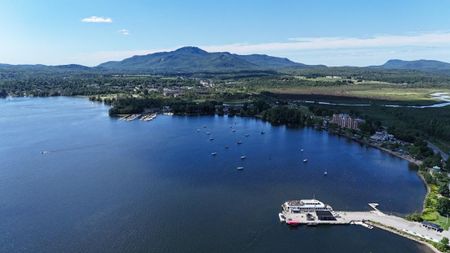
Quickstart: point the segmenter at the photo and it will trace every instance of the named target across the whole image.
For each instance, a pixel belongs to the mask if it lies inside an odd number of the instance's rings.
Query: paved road
[[[440,233],[423,227],[420,223],[408,221],[402,218],[390,215],[387,215],[380,212],[372,211],[370,212],[339,212],[341,216],[349,220],[368,220],[382,224],[386,226],[392,227],[409,234],[420,237],[437,242],[441,240],[444,236],[450,238],[450,231],[444,231]]]
[[[427,142],[428,146],[429,147],[436,153],[440,153],[442,157],[445,161],[449,158],[449,155],[443,151],[438,147],[432,143],[431,142]]]

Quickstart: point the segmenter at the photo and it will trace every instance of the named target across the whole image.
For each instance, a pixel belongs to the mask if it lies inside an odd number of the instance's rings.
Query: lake
[[[149,122],[137,121],[128,122],[110,118],[107,113],[108,107],[82,98],[17,98],[0,100],[0,252],[247,252],[374,252],[432,252],[420,244],[378,229],[369,230],[359,226],[331,226],[290,228],[279,222],[277,215],[283,202],[290,199],[316,198],[331,205],[336,210],[368,210],[368,202],[378,202],[382,211],[403,215],[420,209],[427,189],[415,172],[409,169],[407,162],[373,148],[366,147],[347,139],[309,128],[291,129],[282,126],[274,127],[265,122],[250,118],[211,116],[194,117],[160,116]],[[242,172],[235,169],[239,166],[246,167]]]

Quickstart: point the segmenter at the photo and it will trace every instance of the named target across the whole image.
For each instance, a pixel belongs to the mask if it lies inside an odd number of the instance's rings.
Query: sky
[[[122,59],[135,55],[172,50],[184,46],[197,46],[211,52],[222,51],[243,54],[266,54],[288,58],[295,61],[310,64],[365,66],[382,64],[389,59],[402,59],[406,60],[431,59],[450,62],[450,0],[278,0],[228,0],[224,1],[204,0],[138,0],[134,1],[94,0],[0,0],[0,63],[17,64],[44,64],[53,65],[73,63],[94,66],[105,61]]]

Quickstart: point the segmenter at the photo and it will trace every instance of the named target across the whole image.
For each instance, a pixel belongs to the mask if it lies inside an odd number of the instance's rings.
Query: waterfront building
[[[359,126],[365,121],[359,118],[352,118],[350,115],[346,114],[333,114],[333,116],[331,122],[332,123],[336,124],[340,127],[342,128],[346,128],[355,130],[359,130]]]
[[[369,138],[373,141],[379,141],[377,142],[386,141],[395,142],[396,140],[394,136],[394,135],[388,133],[388,132],[384,130],[382,131],[378,131]]]

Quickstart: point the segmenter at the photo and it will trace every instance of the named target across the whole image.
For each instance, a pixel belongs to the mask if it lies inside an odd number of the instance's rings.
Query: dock
[[[304,225],[308,226],[329,225],[359,225],[371,229],[377,227],[400,235],[421,242],[438,242],[445,237],[450,238],[450,232],[445,230],[443,231],[439,231],[430,228],[418,222],[409,221],[403,218],[397,216],[386,214],[381,211],[377,208],[378,204],[374,203],[368,203],[372,210],[368,211],[334,211],[330,210],[328,214],[322,214],[321,211],[316,211],[296,213],[286,210],[284,210],[278,214],[279,220],[291,226],[299,226]]]
[[[142,115],[140,114],[132,114],[130,115],[126,115],[120,118],[120,120],[128,121],[132,121],[140,117]]]
[[[149,114],[129,114],[123,115],[120,119],[120,120],[127,121],[133,121],[137,119],[139,119],[142,121],[150,121],[156,118],[157,117],[157,113],[153,113]]]
[[[151,113],[153,114],[149,114],[143,115],[140,119],[140,120],[145,121],[150,121],[156,118],[157,114],[155,113]]]

